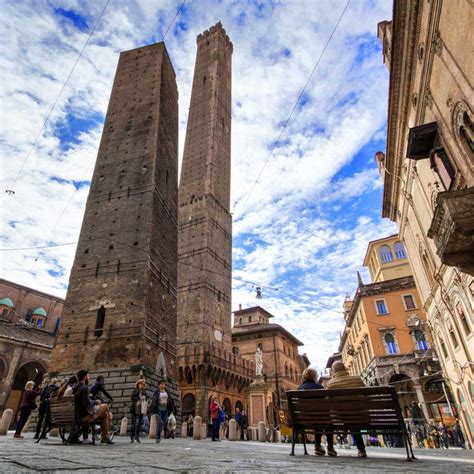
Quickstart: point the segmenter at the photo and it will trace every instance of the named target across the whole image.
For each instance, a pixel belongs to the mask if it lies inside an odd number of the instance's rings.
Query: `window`
[[[454,329],[450,321],[448,321],[447,324],[448,331],[454,348],[457,349],[459,345],[458,342]]]
[[[289,365],[285,364],[285,376],[288,377],[289,373],[288,366]]]
[[[376,300],[376,302],[377,314],[381,315],[388,314],[388,312],[386,304],[384,300]]]
[[[403,242],[396,242],[394,245],[394,247],[395,255],[397,259],[401,259],[406,258],[406,255],[404,247],[402,243]]]
[[[384,337],[384,338],[388,353],[391,354],[396,354],[397,352],[397,347],[396,345],[394,336],[390,333],[387,333]]]
[[[445,359],[448,358],[448,354],[446,348],[444,340],[440,335],[439,338],[439,342],[443,355]]]
[[[414,335],[416,342],[416,343],[418,350],[427,350],[428,346],[425,335],[422,331],[418,330],[415,330]]]
[[[379,251],[382,262],[389,262],[393,260],[393,255],[389,246],[388,245],[384,245],[380,247]]]
[[[416,307],[413,295],[409,294],[411,295],[403,295],[403,299],[405,308],[407,310],[411,310],[416,309]]]
[[[239,318],[239,324],[242,324],[242,318]]]
[[[249,322],[253,321],[252,320],[252,316],[249,316],[248,321]]]
[[[95,336],[97,337],[101,337],[103,333],[103,329],[105,320],[105,311],[106,313],[104,306],[101,306],[97,313],[96,319],[95,332]]]
[[[470,327],[463,309],[461,305],[462,304],[457,303],[456,309],[464,331],[466,335],[469,335],[471,331]]]

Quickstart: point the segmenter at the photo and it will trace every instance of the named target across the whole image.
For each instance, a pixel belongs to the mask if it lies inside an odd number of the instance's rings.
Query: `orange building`
[[[420,405],[426,419],[444,420],[443,413],[447,413],[445,402],[443,381],[437,356],[433,348],[423,308],[402,243],[396,235],[370,242],[363,265],[368,267],[373,283],[364,284],[360,276],[356,293],[352,301],[348,297],[344,303],[344,311],[346,324],[339,348],[343,361],[353,375],[360,375],[368,385],[393,384],[399,393],[400,401],[405,417],[412,417],[410,407],[414,401]]]

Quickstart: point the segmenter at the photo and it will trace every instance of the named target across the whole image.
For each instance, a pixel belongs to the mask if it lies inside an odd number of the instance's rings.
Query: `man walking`
[[[240,423],[241,429],[241,435],[240,439],[243,441],[248,439],[247,435],[248,423],[248,416],[247,416],[245,411],[243,410],[242,409],[241,415],[241,419]]]
[[[50,383],[46,385],[42,392],[40,396],[40,401],[38,411],[38,419],[36,427],[36,431],[34,439],[38,439],[40,435],[43,425],[44,421],[49,422],[47,414],[49,407],[49,400],[52,394],[58,390],[57,379],[53,378]],[[43,437],[46,438],[46,433]]]

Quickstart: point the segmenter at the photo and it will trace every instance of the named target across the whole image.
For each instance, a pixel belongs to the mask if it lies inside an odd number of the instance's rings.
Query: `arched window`
[[[395,255],[397,259],[401,259],[406,258],[406,255],[404,247],[402,243],[402,242],[399,241],[395,243],[394,246]]]
[[[285,364],[285,376],[288,377],[289,375],[289,371],[288,366],[289,365]]]
[[[101,306],[99,310],[97,312],[95,328],[95,336],[97,337],[101,337],[103,333],[103,329],[105,320],[105,314],[106,310],[105,310],[104,306]]]
[[[448,320],[447,325],[448,331],[454,348],[457,349],[459,345],[452,323],[449,321]]]
[[[389,354],[396,354],[397,352],[397,348],[393,334],[389,333],[387,333],[384,338],[386,346],[387,346],[387,350]]]
[[[467,320],[466,315],[463,308],[459,302],[456,306],[456,310],[460,321],[464,331],[466,335],[470,335],[471,329]]]
[[[382,262],[389,262],[393,260],[393,255],[391,250],[389,246],[388,245],[384,245],[380,247],[379,251]]]
[[[439,341],[439,344],[441,348],[441,350],[445,359],[448,358],[448,355],[446,347],[444,340],[441,336],[438,337]]]
[[[414,330],[414,336],[416,341],[417,347],[420,350],[427,350],[428,346],[425,335],[422,331],[418,330]]]

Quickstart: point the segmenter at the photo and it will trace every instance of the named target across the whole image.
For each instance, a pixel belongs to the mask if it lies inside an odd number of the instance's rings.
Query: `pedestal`
[[[249,408],[249,426],[254,427],[258,427],[258,422],[264,422],[266,427],[270,424],[267,415],[267,408],[272,401],[272,394],[271,387],[265,383],[263,377],[257,377],[255,381],[245,390],[248,392]]]

